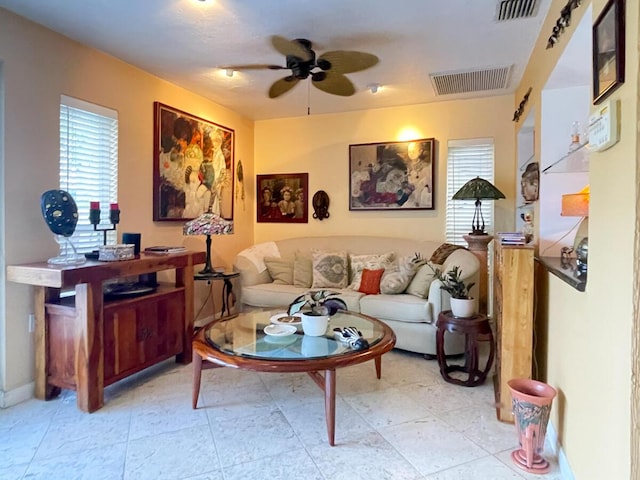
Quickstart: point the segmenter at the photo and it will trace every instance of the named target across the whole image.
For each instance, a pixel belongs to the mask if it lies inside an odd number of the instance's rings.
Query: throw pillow
[[[370,270],[365,268],[362,272],[360,285],[358,291],[366,294],[375,295],[380,294],[380,284],[382,276],[385,270],[384,269]]]
[[[346,288],[348,281],[347,254],[345,251],[339,252],[327,252],[315,250],[312,253],[313,277],[312,288]]]
[[[385,270],[380,283],[380,291],[384,294],[399,294],[405,291],[416,273],[421,261],[414,255],[410,255],[405,257],[397,259]]]
[[[293,268],[293,282],[294,286],[306,288],[311,288],[313,278],[312,269],[313,271],[311,257],[296,251]]]
[[[457,249],[466,248],[462,246],[447,243],[443,243],[434,251],[429,261],[434,264],[442,265],[450,254]]]
[[[353,255],[349,254],[351,277],[351,282],[348,287],[349,288],[355,290],[359,289],[361,279],[362,271],[366,268],[370,270],[383,269],[387,268],[393,260],[394,256],[394,252],[390,252],[383,254]]]
[[[430,266],[425,264],[420,267],[417,271],[406,290],[406,293],[422,298],[428,298],[429,288],[434,278],[434,273]],[[430,264],[434,268],[442,268],[442,265]]]
[[[274,284],[282,284],[293,285],[293,276],[294,260],[293,258],[265,256],[263,260],[272,279]]]

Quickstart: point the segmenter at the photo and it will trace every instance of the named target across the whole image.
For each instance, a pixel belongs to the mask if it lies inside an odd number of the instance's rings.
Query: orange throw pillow
[[[358,291],[366,294],[380,294],[380,286],[381,278],[384,272],[384,269],[371,270],[367,269],[363,269],[362,274],[360,285]]]

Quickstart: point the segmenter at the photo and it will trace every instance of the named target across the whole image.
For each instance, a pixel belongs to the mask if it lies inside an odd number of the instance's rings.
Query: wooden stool
[[[493,362],[495,351],[494,339],[487,315],[477,313],[474,317],[464,318],[455,317],[450,310],[438,314],[438,328],[436,337],[437,359],[442,377],[446,382],[469,387],[477,386],[483,383]],[[446,331],[465,335],[465,365],[447,365],[444,347],[444,335]],[[479,357],[478,352],[478,336],[488,337],[490,344],[490,352],[486,365],[482,371],[478,367]],[[468,373],[468,378],[464,380],[453,378],[448,374],[455,371]]]

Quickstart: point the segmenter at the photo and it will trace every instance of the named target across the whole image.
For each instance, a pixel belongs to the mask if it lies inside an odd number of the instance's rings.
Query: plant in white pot
[[[466,284],[462,279],[462,271],[458,266],[454,266],[444,274],[439,268],[435,268],[428,264],[434,273],[435,278],[441,282],[440,288],[449,293],[451,297],[450,302],[452,312],[455,317],[471,317],[477,313],[477,299],[471,297],[470,292],[471,288],[475,285],[475,282],[470,282]]]
[[[287,311],[288,315],[293,315],[300,312],[302,319],[302,326],[305,334],[313,336],[319,336],[324,335],[328,326],[329,316],[333,315],[339,310],[346,310],[348,305],[341,299],[336,297],[338,293],[326,290],[318,290],[316,291],[310,291],[296,298],[289,306]],[[308,310],[301,310],[308,306]]]

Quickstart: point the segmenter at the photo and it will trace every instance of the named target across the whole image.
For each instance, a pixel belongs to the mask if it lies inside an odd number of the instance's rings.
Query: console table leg
[[[76,320],[78,328],[75,333],[76,352],[75,367],[77,402],[78,408],[86,412],[93,412],[101,408],[104,403],[103,392],[104,388],[103,315],[103,297],[101,283],[95,284],[86,284],[76,284]]]

